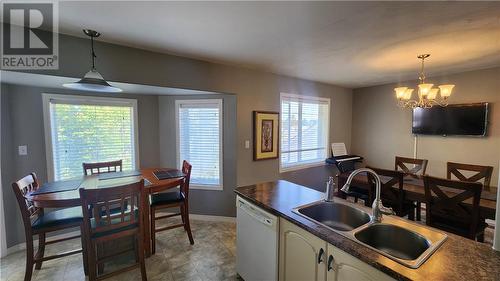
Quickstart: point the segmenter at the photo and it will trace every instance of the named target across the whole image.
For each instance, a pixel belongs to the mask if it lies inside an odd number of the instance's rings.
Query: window
[[[285,94],[281,94],[281,134],[280,157],[280,167],[281,171],[292,170],[314,165],[314,164],[321,163],[327,158],[329,130],[329,115],[330,99]]]
[[[191,179],[191,185],[195,188],[215,190],[222,190],[222,99],[207,99],[205,100],[176,100],[177,134],[177,160],[180,166],[183,160],[187,160],[192,166]]]
[[[133,170],[137,168],[138,161],[136,124],[137,118],[137,101],[128,99],[103,98],[44,94],[44,114],[46,133],[47,159],[51,180],[63,180],[83,175],[82,162],[101,162],[123,159],[123,170]]]

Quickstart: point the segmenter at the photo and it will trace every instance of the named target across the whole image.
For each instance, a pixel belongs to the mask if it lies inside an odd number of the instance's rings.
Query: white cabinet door
[[[284,281],[324,281],[326,278],[326,273],[327,243],[315,236],[293,224],[283,219],[280,219],[280,251],[279,262],[280,266],[279,275],[279,280]]]
[[[378,281],[393,280],[392,278],[371,266],[356,258],[328,243],[327,278],[328,281]]]

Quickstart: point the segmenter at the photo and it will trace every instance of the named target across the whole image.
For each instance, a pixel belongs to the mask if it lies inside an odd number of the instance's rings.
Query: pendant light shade
[[[115,93],[122,92],[122,89],[112,86],[104,80],[102,76],[95,68],[95,60],[96,56],[94,50],[93,39],[101,35],[99,32],[93,30],[83,29],[84,33],[91,38],[91,49],[92,67],[90,71],[86,73],[84,77],[80,80],[76,82],[63,84],[63,86],[69,88],[77,90],[91,91],[96,92]]]
[[[63,86],[69,88],[77,90],[100,92],[115,93],[122,92],[122,89],[115,87],[111,86],[110,84],[105,81],[100,73],[93,69],[86,73],[84,77],[80,80],[76,82],[63,84]]]

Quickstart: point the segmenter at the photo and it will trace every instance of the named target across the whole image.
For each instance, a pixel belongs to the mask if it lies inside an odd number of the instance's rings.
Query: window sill
[[[304,164],[294,165],[296,166],[282,167],[280,165],[280,169],[279,172],[282,173],[300,170],[309,168],[321,166],[325,165],[325,162],[323,161],[319,161],[317,162],[313,162]]]
[[[216,186],[202,185],[190,184],[189,190],[202,190],[219,191],[223,191],[223,186]]]

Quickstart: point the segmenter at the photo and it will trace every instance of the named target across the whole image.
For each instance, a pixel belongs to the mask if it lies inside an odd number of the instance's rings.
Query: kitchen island
[[[371,249],[341,235],[322,225],[308,219],[293,212],[294,208],[323,199],[324,194],[312,189],[285,181],[271,182],[237,188],[235,191],[240,197],[277,216],[289,223],[333,246],[368,265],[391,278],[398,280],[500,280],[500,253],[493,250],[490,245],[480,243],[448,233],[448,238],[435,253],[417,269],[412,269],[388,258]]]

